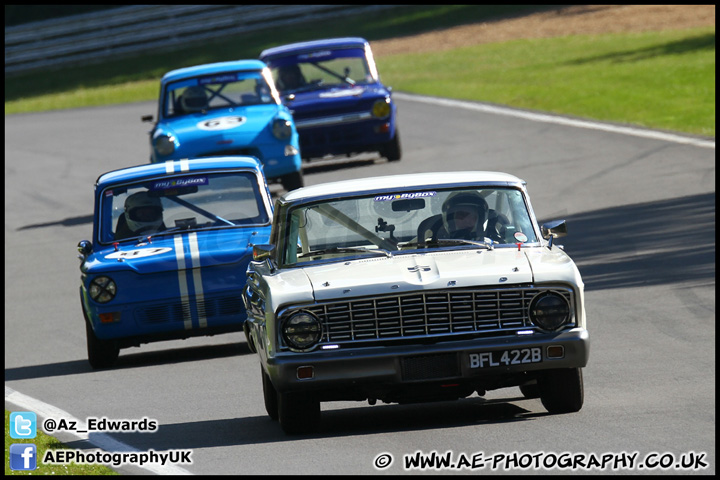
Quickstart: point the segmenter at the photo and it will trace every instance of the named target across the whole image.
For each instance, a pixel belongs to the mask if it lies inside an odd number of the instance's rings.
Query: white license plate
[[[542,362],[542,351],[540,347],[527,348],[507,350],[493,351],[477,353],[470,353],[469,358],[470,368],[485,368],[538,363]]]

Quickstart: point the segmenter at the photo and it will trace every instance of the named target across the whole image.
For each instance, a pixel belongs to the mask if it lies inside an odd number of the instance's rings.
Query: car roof
[[[350,48],[355,47],[363,49],[368,42],[364,38],[358,37],[342,37],[340,38],[333,38],[293,43],[267,49],[263,50],[260,55],[261,59],[272,56],[284,55],[307,50],[316,50],[322,48],[334,48],[343,47]]]
[[[488,184],[524,187],[524,181],[510,174],[499,172],[477,171],[465,171],[463,172],[433,172],[395,175],[348,180],[314,185],[294,190],[284,195],[282,199],[288,202],[299,202],[322,197],[345,196],[367,193],[388,193],[430,188],[442,188],[455,186]]]
[[[266,67],[265,63],[256,59],[250,59],[246,60],[240,60],[220,62],[193,66],[172,70],[166,73],[161,80],[163,83],[196,76],[214,74],[231,71],[246,70],[261,70]]]
[[[258,171],[262,168],[260,163],[255,157],[245,156],[233,156],[231,157],[214,157],[174,160],[165,162],[140,165],[107,172],[98,177],[96,185],[100,188],[108,184],[114,184],[157,175],[187,173],[198,171],[205,171],[213,169],[231,169],[246,168]]]

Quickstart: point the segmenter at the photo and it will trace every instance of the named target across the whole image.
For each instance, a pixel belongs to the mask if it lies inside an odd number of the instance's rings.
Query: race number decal
[[[139,258],[162,254],[172,250],[173,249],[166,247],[161,248],[148,248],[138,249],[126,251],[117,251],[110,254],[104,258],[111,259],[116,259],[120,258],[127,259]]]
[[[203,121],[196,124],[198,129],[208,131],[218,131],[231,129],[240,126],[246,122],[246,117],[240,116],[226,116]]]

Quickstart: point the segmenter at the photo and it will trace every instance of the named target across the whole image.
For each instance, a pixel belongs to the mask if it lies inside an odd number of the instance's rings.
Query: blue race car
[[[328,155],[350,155],[367,152],[375,152],[391,161],[401,160],[401,147],[397,124],[397,108],[391,97],[391,89],[381,83],[369,43],[362,37],[328,39],[297,43],[266,49],[259,58],[269,66],[284,103],[291,109],[300,137],[300,148],[303,159],[307,160]]]
[[[109,367],[117,360],[120,349],[156,341],[241,331],[246,318],[246,312],[239,293],[246,283],[246,272],[254,244],[268,242],[272,215],[271,196],[259,162],[254,157],[219,157],[171,161],[127,168],[102,174],[96,182],[93,239],[79,242],[81,279],[80,296],[86,327],[88,359],[93,368]]]
[[[291,113],[282,103],[270,73],[265,64],[257,60],[242,60],[201,65],[171,71],[162,76],[157,121],[150,133],[151,163],[184,158],[232,155],[247,155],[257,157],[264,166],[264,172],[268,181],[281,183],[287,191],[304,186],[298,136]],[[143,116],[143,121],[153,122],[153,115]]]

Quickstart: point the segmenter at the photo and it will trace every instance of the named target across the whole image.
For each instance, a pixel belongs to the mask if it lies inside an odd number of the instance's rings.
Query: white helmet
[[[161,227],[163,223],[163,219],[162,215],[163,209],[162,204],[159,198],[149,196],[148,192],[137,192],[127,197],[125,201],[125,211],[124,213],[127,225],[132,231],[137,233],[143,231],[148,233],[158,231]]]
[[[182,108],[186,113],[203,111],[202,110],[207,108],[207,98],[204,87],[198,86],[193,86],[188,88],[187,88],[180,98]]]
[[[443,225],[447,234],[453,234],[460,233],[462,238],[463,235],[470,236],[474,231],[478,234],[484,232],[484,224],[487,219],[489,207],[486,201],[479,193],[471,191],[464,191],[451,194],[445,201],[442,206],[442,213]],[[468,211],[473,212],[477,215],[477,219],[472,227],[466,225],[463,227],[456,223],[456,211],[466,212]]]

